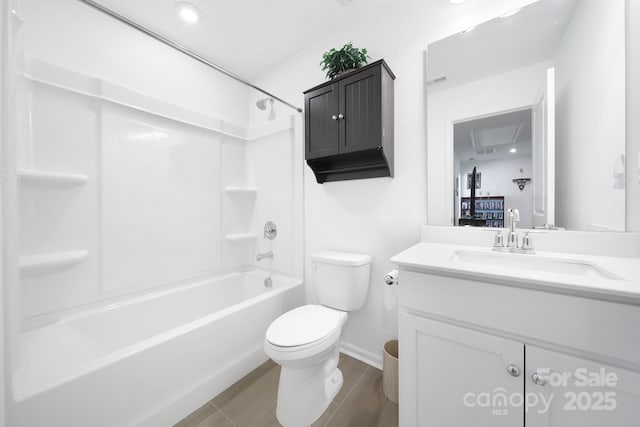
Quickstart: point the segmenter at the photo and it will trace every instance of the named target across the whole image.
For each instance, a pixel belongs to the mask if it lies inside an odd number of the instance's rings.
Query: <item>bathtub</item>
[[[8,425],[15,427],[54,426],[68,427],[159,426],[172,425],[238,380],[267,359],[262,348],[266,327],[280,314],[300,304],[303,297],[301,281],[272,274],[273,285],[269,288],[263,284],[267,272],[255,270],[241,273],[231,273],[218,277],[70,315],[53,324],[23,333],[20,345],[20,366],[12,377],[13,398]]]

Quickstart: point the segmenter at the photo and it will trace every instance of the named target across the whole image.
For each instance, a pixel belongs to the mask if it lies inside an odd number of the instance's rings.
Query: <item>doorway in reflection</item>
[[[522,109],[462,120],[453,124],[454,158],[454,212],[456,225],[501,228],[505,226],[505,210],[512,208],[519,208],[521,220],[519,226],[525,228],[533,228],[533,187],[531,182],[533,161],[533,122],[534,108],[528,107]],[[476,168],[475,192],[473,192],[473,172]]]

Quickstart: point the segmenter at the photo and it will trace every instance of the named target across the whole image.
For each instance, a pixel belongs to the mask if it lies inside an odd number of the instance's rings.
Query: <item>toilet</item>
[[[314,272],[316,291],[320,305],[312,304],[301,306],[283,314],[271,323],[266,332],[264,345],[265,351],[270,358],[281,366],[276,412],[277,419],[285,427],[300,427],[309,426],[320,417],[343,385],[343,376],[338,368],[339,354],[339,342],[343,325],[348,317],[348,312],[358,310],[364,305],[369,287],[370,265],[372,259],[371,255],[342,252],[325,251],[315,253],[311,256],[315,268]]]

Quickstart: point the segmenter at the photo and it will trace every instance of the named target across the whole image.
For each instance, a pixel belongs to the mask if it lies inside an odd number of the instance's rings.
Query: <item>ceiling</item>
[[[175,6],[179,0],[98,0],[99,3],[160,34],[184,45],[215,63],[246,79],[254,78],[334,30],[373,11],[391,0],[237,0],[233,1],[211,0],[187,0],[201,11],[199,23],[189,24],[179,18]]]
[[[523,8],[520,12],[505,18],[497,18],[480,25],[468,32],[459,33],[429,45],[427,75],[430,91],[440,90],[511,70],[538,63],[553,60],[557,48],[572,17],[579,0],[541,0]]]
[[[512,157],[532,157],[532,109],[524,109],[465,121],[454,124],[454,151],[458,160],[464,162],[471,160],[481,161],[507,158]],[[515,148],[515,154],[509,151]]]

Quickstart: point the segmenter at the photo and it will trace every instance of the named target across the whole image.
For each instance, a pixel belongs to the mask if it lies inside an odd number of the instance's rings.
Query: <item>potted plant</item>
[[[351,41],[342,47],[341,49],[337,50],[333,48],[323,54],[323,58],[320,64],[323,71],[326,71],[326,77],[330,80],[344,73],[360,68],[367,63],[369,57],[366,48],[362,49],[354,48]]]

